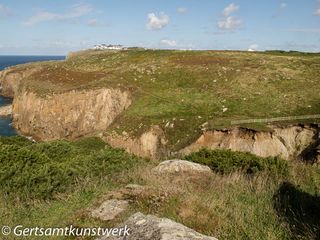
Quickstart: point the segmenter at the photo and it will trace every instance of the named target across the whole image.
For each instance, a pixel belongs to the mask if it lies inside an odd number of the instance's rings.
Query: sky
[[[64,55],[71,51],[90,48],[97,44],[120,44],[126,46],[135,46],[151,48],[172,49],[185,49],[242,50],[269,50],[273,49],[315,52],[320,52],[320,0],[158,0],[57,0],[53,1],[45,0],[0,0],[0,55]]]

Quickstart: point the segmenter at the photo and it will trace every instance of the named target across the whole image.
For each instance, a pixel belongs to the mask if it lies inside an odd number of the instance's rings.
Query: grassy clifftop
[[[146,130],[152,125],[159,125],[164,129],[169,142],[169,147],[176,149],[180,148],[194,139],[198,134],[202,124],[208,122],[208,128],[229,127],[232,120],[289,116],[312,114],[318,114],[320,107],[320,54],[311,54],[272,52],[258,53],[221,51],[177,51],[155,50],[130,50],[126,51],[85,51],[77,54],[73,54],[65,61],[33,64],[42,67],[21,84],[23,89],[29,89],[43,95],[53,92],[57,93],[74,90],[108,87],[128,89],[133,93],[134,99],[133,104],[116,121],[110,129],[120,133],[124,131],[133,136],[137,136]]]

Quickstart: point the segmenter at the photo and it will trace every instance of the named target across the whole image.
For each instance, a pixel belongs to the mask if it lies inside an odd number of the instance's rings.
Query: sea
[[[26,63],[43,61],[56,60],[64,60],[66,56],[0,56],[0,71],[8,67]],[[0,117],[0,136],[12,136],[17,135],[17,133],[13,127],[12,124],[12,118],[10,117]],[[1,91],[0,94],[0,106],[4,106],[12,103],[12,99],[1,96]]]

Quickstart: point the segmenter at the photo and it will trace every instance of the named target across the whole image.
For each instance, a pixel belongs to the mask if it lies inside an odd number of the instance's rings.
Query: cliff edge
[[[292,55],[222,51],[196,51],[136,50],[125,50],[120,52],[106,51],[87,51],[71,55],[64,61],[26,64],[9,68],[0,73],[1,95],[13,97],[13,124],[20,133],[45,141],[56,139],[74,139],[85,136],[99,136],[113,146],[123,148],[130,152],[144,157],[163,158],[168,156],[186,154],[204,147],[215,149],[220,148],[251,152],[261,156],[280,156],[287,159],[305,155],[305,150],[318,141],[319,127],[319,119],[309,119],[303,122],[294,121],[269,124],[232,125],[233,120],[302,115],[319,114],[320,69],[316,67],[320,60],[320,55]],[[309,85],[315,86],[311,88],[304,88]]]

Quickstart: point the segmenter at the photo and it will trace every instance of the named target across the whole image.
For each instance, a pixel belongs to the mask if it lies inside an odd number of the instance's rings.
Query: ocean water
[[[63,56],[0,56],[0,71],[6,68],[7,67],[26,63],[42,61],[55,60],[62,60],[66,58]],[[13,136],[17,134],[15,130],[12,126],[12,119],[9,117],[0,117],[0,136]],[[12,103],[12,99],[8,98],[2,97],[0,92],[0,106],[4,106]]]

